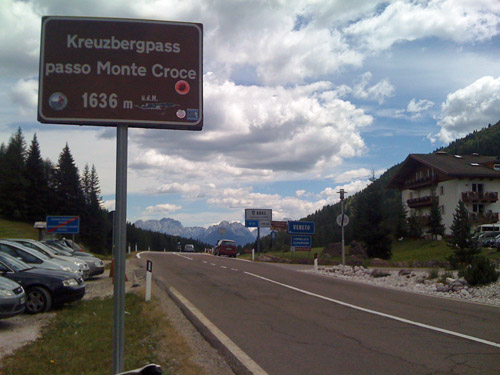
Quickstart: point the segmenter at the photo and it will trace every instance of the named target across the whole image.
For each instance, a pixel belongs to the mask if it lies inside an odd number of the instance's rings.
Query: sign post
[[[114,282],[113,369],[113,373],[123,373],[125,274],[126,233],[127,164],[128,127],[162,129],[201,130],[203,125],[203,61],[202,24],[192,23],[105,18],[45,16],[42,21],[39,78],[38,121],[44,123],[107,126],[115,126],[117,131],[116,176],[116,211],[113,227],[115,275]]]
[[[260,254],[260,227],[271,227],[272,217],[272,209],[245,209],[245,227],[257,227],[257,253]]]
[[[151,260],[147,260],[146,267],[146,284],[145,301],[147,302],[151,300],[152,272],[152,262]]]
[[[344,232],[344,226],[348,225],[349,219],[345,214],[344,216],[344,204],[343,204],[345,193],[344,189],[340,189],[339,194],[340,194],[341,208],[341,213],[337,218],[337,222],[340,227],[341,225],[342,241],[341,239],[342,251],[342,265],[345,266],[345,253]]]

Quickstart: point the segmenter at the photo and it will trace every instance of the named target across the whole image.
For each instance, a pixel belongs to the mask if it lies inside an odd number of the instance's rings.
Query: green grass
[[[419,239],[406,239],[402,241],[394,241],[392,249],[393,256],[389,261],[391,265],[405,263],[410,266],[415,262],[421,262],[434,261],[442,263],[446,263],[446,258],[453,253],[453,249],[449,248],[446,242],[442,241]],[[315,252],[320,259],[320,264],[327,262],[321,258],[323,251],[322,247],[317,248],[313,248],[311,252],[262,252],[263,255],[268,255],[295,263],[305,263],[312,264]],[[483,248],[481,254],[486,256],[491,260],[500,261],[500,253],[493,249]],[[328,258],[329,262],[341,262],[341,256]],[[346,263],[349,258],[349,245],[345,247],[346,256]],[[251,254],[246,254],[240,256],[245,259],[251,259]],[[370,260],[367,260],[364,264],[370,266]]]
[[[38,240],[38,229],[33,228],[33,225],[26,223],[7,220],[0,218],[0,238],[28,238]]]
[[[112,374],[113,303],[111,298],[82,301],[66,306],[58,311],[56,316],[48,326],[43,329],[43,338],[29,344],[3,360],[3,366],[0,372],[6,375],[22,374],[41,375],[65,375],[69,374],[90,375]],[[201,370],[186,357],[191,351],[175,332],[156,302],[145,302],[139,295],[128,293],[125,302],[125,324],[124,369],[131,369],[141,367],[148,363],[154,362],[162,366],[164,374],[184,373],[189,374],[199,374]]]
[[[446,261],[446,257],[452,254],[454,252],[447,245],[445,241],[440,241],[419,239],[417,240],[406,239],[402,241],[397,241],[393,243],[393,247],[392,249],[393,255],[391,259],[392,262],[403,262],[426,261]]]

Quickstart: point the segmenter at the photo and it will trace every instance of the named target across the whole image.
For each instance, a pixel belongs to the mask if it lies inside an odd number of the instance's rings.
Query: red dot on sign
[[[179,80],[175,85],[175,89],[178,94],[183,95],[187,94],[190,90],[190,86],[188,82],[184,80]]]

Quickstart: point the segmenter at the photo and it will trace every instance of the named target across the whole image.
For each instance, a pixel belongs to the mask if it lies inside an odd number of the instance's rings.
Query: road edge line
[[[249,272],[243,272],[246,274],[253,277],[296,291],[300,293],[325,300],[339,305],[360,311],[390,319],[411,325],[457,337],[490,346],[500,348],[500,343],[498,343],[453,331],[422,323],[403,318],[397,316],[358,306],[308,291],[286,284]]]
[[[169,295],[180,308],[185,315],[210,344],[216,348],[228,361],[229,366],[235,371],[236,375],[268,375],[266,371],[264,370],[216,326],[200,311],[188,300],[173,287],[168,287],[167,291]]]

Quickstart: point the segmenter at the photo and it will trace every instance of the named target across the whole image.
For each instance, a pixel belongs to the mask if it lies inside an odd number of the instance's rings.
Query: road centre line
[[[191,261],[193,261],[193,259],[183,255],[177,253],[173,253],[176,255],[183,258],[187,259]]]
[[[413,321],[388,314],[365,308],[344,302],[337,300],[301,289],[270,279],[248,272],[243,272],[246,274],[260,279],[304,294],[322,299],[331,302],[357,310],[376,315],[408,324],[431,330],[450,335],[476,342],[495,347],[500,348],[500,343],[498,343],[482,339],[467,335],[452,331],[429,325]]]
[[[221,268],[226,269],[228,268],[225,266],[220,266]]]
[[[200,311],[185,298],[175,288],[171,287],[169,289],[184,306],[191,311],[191,312],[233,355],[254,375],[268,375],[267,373],[228,337],[221,331]]]

